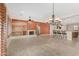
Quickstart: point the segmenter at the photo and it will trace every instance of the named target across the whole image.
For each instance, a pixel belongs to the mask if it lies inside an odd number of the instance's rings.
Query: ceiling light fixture
[[[53,12],[52,10],[53,15],[52,13],[52,18],[49,18],[50,24],[55,25],[56,25],[56,22],[61,21],[62,21],[60,17],[56,17],[55,14],[54,9],[55,9],[54,5],[55,5],[53,2]]]
[[[54,9],[54,2],[53,5],[53,13],[52,11],[53,15],[52,13],[52,18],[49,19],[50,22],[49,23],[56,26],[55,28],[57,29],[61,29],[62,24],[61,23],[62,19],[61,21],[61,18],[56,16],[54,11],[55,7]]]

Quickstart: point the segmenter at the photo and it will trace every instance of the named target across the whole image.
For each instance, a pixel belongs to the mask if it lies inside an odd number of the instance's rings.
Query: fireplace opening
[[[30,31],[29,34],[30,35],[34,35],[34,31]]]

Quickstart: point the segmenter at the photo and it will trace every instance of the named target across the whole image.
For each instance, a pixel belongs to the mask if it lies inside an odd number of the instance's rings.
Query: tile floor
[[[79,56],[79,42],[77,41],[69,41],[65,39],[55,39],[51,36],[38,36],[38,37],[24,38],[22,38],[12,39],[9,45],[8,46],[7,51],[7,55],[10,56]]]

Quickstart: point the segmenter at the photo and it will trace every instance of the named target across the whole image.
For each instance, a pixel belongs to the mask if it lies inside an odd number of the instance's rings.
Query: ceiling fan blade
[[[79,14],[75,14],[73,15],[62,18],[62,21],[64,19],[65,20],[70,18],[73,17],[79,16]]]

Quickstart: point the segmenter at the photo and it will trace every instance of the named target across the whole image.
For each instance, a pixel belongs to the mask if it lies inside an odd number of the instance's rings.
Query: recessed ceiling
[[[10,17],[20,19],[28,20],[28,18],[30,15],[32,19],[37,20],[43,21],[47,21],[49,17],[51,17],[53,9],[52,6],[53,8],[53,4],[51,3],[9,3],[7,4],[6,4],[8,12],[8,15],[9,13]],[[54,7],[55,7],[54,11],[56,16],[58,16],[62,18],[66,16],[67,16],[78,13],[79,11],[79,4],[77,3],[54,3]],[[72,18],[73,19],[78,19],[79,17],[79,15],[77,18],[73,17],[73,18],[71,16],[70,20]]]

